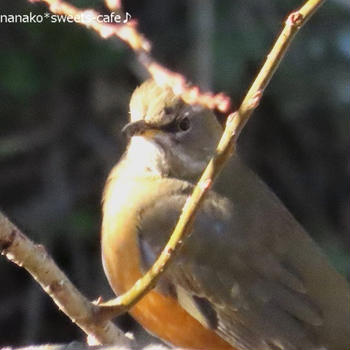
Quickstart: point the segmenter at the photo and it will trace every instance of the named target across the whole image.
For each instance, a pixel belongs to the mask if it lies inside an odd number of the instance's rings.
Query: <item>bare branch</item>
[[[108,344],[117,344],[130,347],[131,341],[111,322],[101,322],[96,319],[95,315],[97,307],[84,297],[70,281],[64,273],[58,268],[43,246],[35,244],[30,240],[13,224],[0,212],[0,252],[17,265],[24,267],[50,296],[62,311],[82,329],[90,336],[96,339],[99,343]]]
[[[308,0],[301,9],[291,13],[287,19],[284,28],[278,37],[264,64],[247,93],[238,111],[228,116],[225,129],[217,147],[215,156],[209,162],[200,179],[196,185],[191,196],[186,202],[183,208],[182,213],[172,234],[168,242],[160,255],[149,271],[141,278],[136,283],[129,291],[117,298],[106,303],[101,304],[101,318],[108,318],[116,316],[133,306],[136,303],[154,287],[161,275],[169,265],[175,254],[180,248],[191,231],[191,225],[198,210],[205,197],[206,194],[230,157],[235,150],[235,146],[240,133],[249,118],[260,102],[263,92],[280,63],[296,33],[323,2],[325,0]]]
[[[32,349],[39,350],[132,350],[128,347],[120,345],[119,344],[117,349],[115,345],[105,345],[91,346],[77,342],[73,342],[68,344],[51,344],[39,345],[24,347],[10,347],[0,348],[3,350],[34,350]],[[150,344],[145,346],[138,346],[136,350],[166,350],[170,349],[166,346],[161,344]],[[181,350],[177,348],[171,350]]]
[[[229,113],[231,110],[231,101],[229,97],[222,93],[216,94],[210,92],[202,93],[199,88],[188,83],[183,75],[173,72],[156,62],[151,55],[151,44],[144,35],[139,32],[137,26],[137,21],[133,19],[131,20],[125,19],[113,24],[98,21],[100,14],[94,10],[90,9],[80,9],[62,0],[28,0],[32,2],[43,2],[47,4],[51,12],[60,15],[70,16],[78,24],[94,30],[103,38],[117,37],[128,45],[136,54],[141,64],[143,64],[159,86],[167,86],[171,87],[175,94],[180,96],[186,102],[191,104],[196,103],[211,109],[216,109],[223,113]],[[107,0],[106,3],[108,8],[116,10],[117,6],[121,5],[119,0]]]

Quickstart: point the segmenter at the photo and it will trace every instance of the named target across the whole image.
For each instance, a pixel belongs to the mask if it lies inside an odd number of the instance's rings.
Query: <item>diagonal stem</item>
[[[185,204],[176,226],[168,242],[160,255],[152,267],[143,277],[139,279],[131,289],[119,297],[108,302],[101,304],[97,315],[102,319],[114,317],[126,311],[134,305],[154,287],[161,276],[167,268],[191,231],[191,225],[208,191],[235,149],[236,142],[241,131],[260,102],[263,92],[268,84],[283,58],[288,48],[298,31],[309,19],[312,15],[322,4],[325,0],[308,0],[300,9],[293,12],[288,16],[283,29],[279,35],[258,74],[243,100],[237,112],[232,113],[228,116],[225,129],[217,147],[215,155],[211,159],[195,187],[191,196]]]

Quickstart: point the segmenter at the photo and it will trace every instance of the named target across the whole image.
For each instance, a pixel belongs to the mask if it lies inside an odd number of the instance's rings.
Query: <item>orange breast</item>
[[[150,291],[131,311],[132,316],[141,324],[152,333],[166,341],[171,343],[175,346],[192,349],[207,349],[209,350],[234,349],[214,332],[203,327],[197,320],[192,317],[183,309],[179,305],[174,299],[162,295],[154,291]]]
[[[150,332],[173,345],[189,349],[230,350],[234,348],[212,331],[203,326],[180,306],[175,299],[161,294],[153,290],[149,293],[131,309],[130,313],[140,324]],[[125,223],[133,222],[132,218],[127,219],[125,216],[123,221],[124,225],[118,225],[117,220],[104,220],[102,240],[102,251],[105,270],[110,283],[115,293],[119,294],[123,293],[129,289],[141,275],[140,266],[140,255],[136,235],[135,228],[130,225]]]

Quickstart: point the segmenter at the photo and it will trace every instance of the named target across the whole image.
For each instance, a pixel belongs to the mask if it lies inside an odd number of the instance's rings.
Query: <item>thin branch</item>
[[[28,238],[0,212],[0,252],[17,265],[24,267],[50,296],[65,314],[91,337],[104,344],[117,344],[130,347],[131,341],[110,321],[105,322],[97,321],[95,315],[97,307],[84,297],[57,266],[42,245],[35,244]]]
[[[44,2],[49,6],[49,10],[54,14],[68,16],[78,24],[82,25],[95,31],[104,39],[116,37],[123,41],[134,51],[140,62],[148,71],[159,86],[163,87],[167,86],[171,87],[175,94],[180,96],[186,102],[190,104],[200,104],[211,109],[216,109],[223,113],[229,113],[231,110],[231,99],[223,93],[214,94],[210,92],[201,92],[199,88],[188,83],[183,75],[172,71],[159,64],[151,55],[151,43],[138,29],[137,21],[129,18],[130,14],[126,13],[126,17],[123,19],[113,20],[117,23],[106,23],[98,20],[101,14],[94,10],[90,9],[80,9],[62,0],[28,0],[31,2]],[[116,6],[121,6],[120,1],[114,0],[106,0],[107,7],[114,10],[122,10]],[[113,21],[111,16],[111,22]]]
[[[158,258],[151,268],[143,277],[139,279],[131,289],[117,298],[105,303],[100,304],[101,310],[100,309],[101,318],[110,318],[118,315],[134,305],[154,287],[162,274],[168,267],[175,254],[180,248],[191,231],[191,225],[204,199],[206,194],[212,186],[214,181],[221,171],[234,151],[238,137],[244,126],[260,102],[263,92],[274,74],[294,37],[297,32],[307,21],[316,10],[325,0],[309,0],[300,9],[290,14],[286,20],[284,28],[278,37],[264,64],[247,93],[238,111],[228,116],[225,129],[217,147],[215,154],[208,164],[201,177],[195,187],[191,196],[186,202],[183,208],[182,213],[172,234],[168,242]]]
[[[235,133],[237,138],[245,125],[254,109],[255,109],[260,101],[262,94],[279,65],[299,29],[307,22],[318,8],[322,5],[325,0],[309,0],[298,10],[294,11],[288,16],[283,29],[276,41],[260,71],[249,89],[240,106],[238,117],[236,121]]]

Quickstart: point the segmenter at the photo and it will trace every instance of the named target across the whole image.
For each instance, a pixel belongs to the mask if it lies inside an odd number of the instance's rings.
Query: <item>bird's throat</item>
[[[159,176],[164,177],[168,176],[169,172],[169,167],[167,162],[165,153],[161,147],[153,140],[149,138],[141,136],[133,136],[130,141],[127,151],[125,160],[128,164],[128,170],[130,175],[141,176],[146,174]]]

